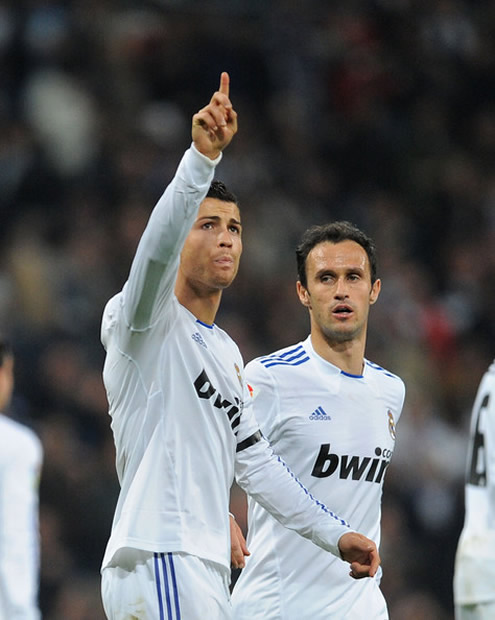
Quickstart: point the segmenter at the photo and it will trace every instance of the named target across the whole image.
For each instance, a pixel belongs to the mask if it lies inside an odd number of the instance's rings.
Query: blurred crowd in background
[[[208,102],[223,69],[231,75],[231,98],[239,116],[239,132],[217,172],[241,201],[245,248],[238,280],[224,295],[218,322],[238,343],[246,360],[302,339],[309,331],[308,315],[295,296],[295,246],[306,226],[334,219],[348,219],[375,237],[383,293],[372,311],[367,357],[404,378],[408,393],[385,486],[382,535],[383,586],[393,620],[452,619],[452,580],[454,553],[463,518],[463,484],[469,414],[479,380],[495,354],[495,4],[484,0],[269,0],[0,0],[0,329],[11,338],[16,354],[16,394],[10,414],[34,428],[44,444],[45,458],[40,490],[41,548],[40,606],[45,620],[101,620],[99,569],[118,493],[113,445],[101,375],[104,352],[98,337],[103,304],[122,287],[146,220],[190,142],[190,116]],[[244,497],[234,488],[233,510],[242,515]]]

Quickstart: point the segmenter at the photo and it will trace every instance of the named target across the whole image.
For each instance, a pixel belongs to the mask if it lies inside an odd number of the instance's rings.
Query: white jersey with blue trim
[[[102,341],[107,353],[103,372],[116,448],[116,465],[121,489],[102,568],[118,562],[118,550],[128,547],[153,552],[185,552],[230,568],[229,509],[230,489],[235,476],[242,487],[270,508],[271,512],[284,523],[333,553],[338,553],[338,540],[350,527],[312,497],[274,455],[260,433],[251,409],[252,404],[243,377],[243,361],[238,348],[229,336],[217,326],[201,323],[175,298],[174,289],[181,249],[210,185],[216,164],[191,147],[185,154],[172,181],[154,209],[140,242],[124,289],[107,303],[102,322]]]
[[[382,488],[385,474],[394,449],[396,427],[403,405],[405,390],[403,380],[366,359],[362,376],[348,375],[316,354],[308,337],[305,341],[252,361],[246,367],[246,377],[252,393],[255,418],[272,446],[314,496],[329,505],[355,528],[379,544]],[[302,618],[359,620],[363,618],[381,620],[388,618],[386,603],[379,587],[381,572],[373,579],[354,580],[350,578],[348,566],[339,559],[321,551],[282,527],[257,503],[248,498],[248,547],[251,553],[233,591],[234,620],[298,620]]]
[[[495,362],[493,362],[481,380],[472,410],[465,489],[465,518],[457,549],[454,576],[454,600],[457,605],[473,605],[495,601],[495,566],[493,560],[495,556]]]
[[[38,486],[43,455],[42,445],[37,435],[28,427],[0,414],[0,620],[37,620],[42,617],[38,606],[39,566]]]

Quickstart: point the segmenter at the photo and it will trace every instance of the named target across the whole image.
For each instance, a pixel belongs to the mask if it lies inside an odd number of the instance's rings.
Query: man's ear
[[[377,300],[379,296],[381,289],[381,280],[377,279],[372,286],[370,294],[370,305],[373,305]]]
[[[311,307],[311,302],[310,295],[307,289],[302,284],[300,281],[297,281],[296,286],[299,299],[303,306],[307,307],[309,310]]]

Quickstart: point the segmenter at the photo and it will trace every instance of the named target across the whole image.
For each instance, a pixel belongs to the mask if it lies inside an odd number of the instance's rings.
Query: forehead
[[[309,252],[306,262],[307,271],[318,271],[322,269],[352,269],[352,268],[365,270],[367,268],[370,272],[370,268],[368,256],[364,248],[356,242],[351,240],[346,240],[335,243],[327,241],[318,244]]]
[[[203,199],[198,212],[198,218],[213,217],[219,217],[240,222],[240,212],[238,206],[232,202],[227,202],[214,198],[208,198]]]

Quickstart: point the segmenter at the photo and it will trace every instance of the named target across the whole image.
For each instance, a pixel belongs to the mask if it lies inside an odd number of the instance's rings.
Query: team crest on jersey
[[[394,418],[392,413],[389,408],[387,412],[388,418],[388,425],[390,434],[393,440],[395,441],[396,437],[396,430]]]
[[[242,389],[243,385],[243,384],[241,375],[239,367],[236,363],[234,365],[236,372],[238,380],[241,386]]]

